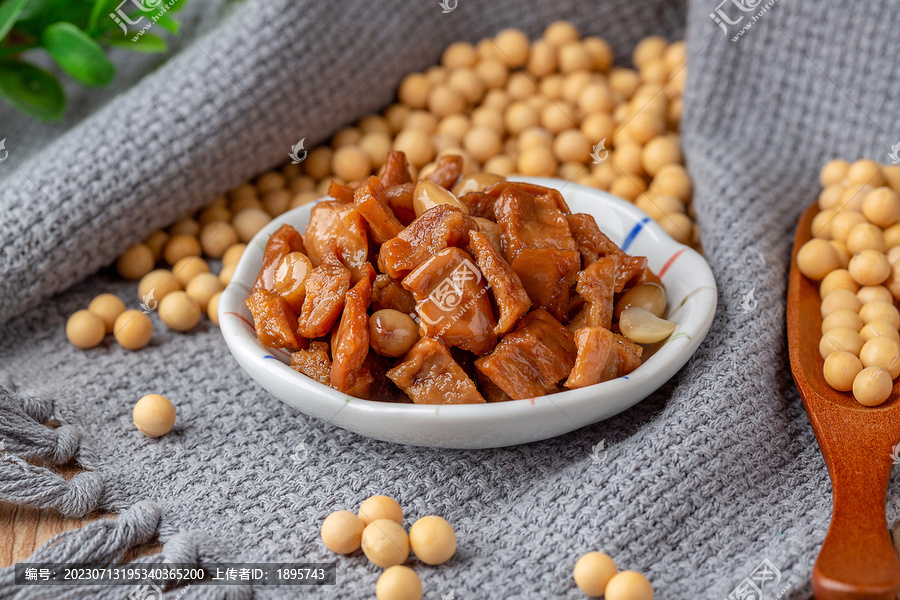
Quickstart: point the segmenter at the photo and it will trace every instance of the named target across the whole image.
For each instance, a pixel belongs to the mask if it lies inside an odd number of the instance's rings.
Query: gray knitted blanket
[[[337,561],[337,587],[309,590],[310,597],[371,598],[379,570],[358,556],[334,557],[317,538],[322,519],[334,509],[354,510],[369,494],[386,493],[400,500],[410,518],[432,513],[445,516],[457,529],[460,549],[448,565],[417,569],[430,598],[564,598],[582,598],[570,575],[576,559],[589,549],[607,551],[621,567],[646,573],[661,599],[724,598],[767,560],[781,579],[765,583],[765,597],[808,598],[811,567],[828,526],[831,504],[827,473],[790,376],[784,331],[787,262],[796,217],[817,196],[817,170],[828,157],[887,159],[887,152],[900,136],[898,70],[892,42],[900,16],[887,2],[846,3],[819,0],[693,0],[688,7],[666,0],[555,1],[529,5],[509,0],[462,0],[446,15],[436,1],[330,2],[250,0],[206,35],[187,27],[181,52],[141,79],[153,62],[137,62],[124,90],[105,106],[80,101],[62,127],[47,128],[7,114],[0,124],[11,158],[0,166],[0,409],[0,500],[52,507],[76,517],[99,509],[123,514],[65,535],[38,552],[34,560],[106,561],[157,535],[169,561]],[[355,118],[388,104],[402,75],[432,65],[450,41],[478,39],[514,25],[536,37],[547,23],[570,18],[586,33],[606,36],[623,62],[638,39],[650,34],[687,39],[690,61],[682,130],[703,244],[719,285],[719,311],[708,337],[692,360],[662,390],[620,416],[545,442],[490,451],[453,451],[403,447],[359,437],[297,413],[265,393],[236,366],[216,329],[209,321],[190,334],[172,334],[156,320],[153,345],[135,354],[111,343],[89,351],[76,350],[64,340],[65,319],[99,292],[114,291],[135,306],[135,288],[100,270],[129,245],[263,170],[279,165],[298,138],[312,145]],[[133,403],[147,392],[172,397],[179,411],[175,431],[160,439],[143,438],[130,423]],[[165,598],[289,598],[293,588],[198,587],[168,592]],[[0,571],[0,598],[56,598],[59,587],[15,587],[8,569]],[[87,470],[68,481],[23,460],[36,457],[53,464],[75,460]],[[123,598],[129,588],[74,588],[73,597]],[[900,491],[894,483],[888,491],[888,523],[900,516]],[[741,298],[752,289],[760,304],[749,314],[740,308]],[[590,449],[604,439],[607,458],[593,462]],[[41,426],[51,416],[64,423],[58,430]]]

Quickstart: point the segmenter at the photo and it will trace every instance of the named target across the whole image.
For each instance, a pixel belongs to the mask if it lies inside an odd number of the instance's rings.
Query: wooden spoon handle
[[[836,417],[831,423],[818,423],[822,426],[817,428],[819,443],[828,464],[833,490],[833,510],[831,524],[813,570],[812,582],[816,600],[875,599],[894,600],[900,588],[900,564],[889,535],[885,515],[885,497],[893,463],[890,447],[865,431],[855,430],[839,423],[840,414],[819,415],[819,418]]]

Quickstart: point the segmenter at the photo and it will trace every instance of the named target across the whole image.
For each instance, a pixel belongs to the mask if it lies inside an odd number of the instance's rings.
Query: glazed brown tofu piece
[[[495,212],[506,259],[514,272],[518,274],[527,293],[536,307],[546,309],[558,320],[564,320],[567,315],[570,289],[581,266],[581,257],[570,232],[565,213],[560,208],[560,200],[550,193],[534,196],[523,188],[502,181],[491,188],[506,186],[495,204]]]
[[[541,396],[556,388],[557,383],[568,375],[576,360],[576,347],[572,333],[562,325],[546,310],[537,309],[524,317],[513,332],[505,336],[491,353],[476,360],[476,368],[513,399],[525,399]]]
[[[343,392],[349,395],[358,398],[365,399],[369,399],[374,385],[374,377],[371,372],[368,364],[364,364],[358,372],[348,388]]]
[[[460,209],[446,205],[438,205],[426,211],[416,219],[396,237],[382,244],[378,258],[378,265],[380,270],[396,279],[402,279],[427,259],[446,247],[465,247],[468,243],[468,231],[479,229],[477,223]]]
[[[297,315],[284,298],[264,288],[259,288],[252,291],[246,302],[253,318],[255,330],[259,341],[267,348],[281,348],[296,350],[306,347],[308,341],[299,334],[297,324]]]
[[[462,404],[485,403],[475,384],[453,358],[447,347],[436,339],[425,337],[417,342],[398,365],[387,372],[387,376],[417,404]]]
[[[291,252],[306,252],[303,238],[292,225],[284,224],[270,236],[265,249],[261,268],[252,289],[263,288],[274,292],[274,274],[281,259]]]
[[[501,237],[508,260],[523,248],[541,249],[546,248],[568,251],[576,251],[576,245],[569,228],[565,215],[558,207],[554,201],[544,196],[534,196],[518,185],[502,182],[494,186],[507,185],[495,204],[496,220],[501,232]]]
[[[405,314],[414,315],[415,311],[416,301],[412,294],[402,286],[401,282],[396,280],[385,274],[379,274],[374,278],[372,293],[372,312],[384,309],[391,309],[396,310]]]
[[[575,331],[575,341],[577,348],[577,358],[565,385],[569,389],[581,388],[629,374],[641,364],[642,347],[602,327],[586,327]]]
[[[476,217],[473,217],[477,224],[481,233],[485,235],[496,251],[502,256],[502,247],[503,249],[499,228],[495,222],[490,220]]]
[[[485,399],[488,403],[495,402],[500,402],[512,400],[510,396],[495,384],[484,374],[476,369],[475,379],[479,389]]]
[[[521,280],[499,253],[485,234],[475,231],[469,231],[470,245],[477,264],[493,293],[499,312],[499,319],[494,331],[497,335],[506,333],[512,329],[521,317],[527,313],[532,303],[522,284]]]
[[[577,275],[577,281],[576,292],[586,301],[583,309],[584,319],[583,326],[611,329],[614,310],[614,298],[618,273],[619,259],[614,256],[606,256],[595,261]]]
[[[380,178],[382,186],[386,189],[394,186],[412,182],[412,178],[409,169],[409,165],[404,153],[399,151],[390,151],[386,158],[383,172]]]
[[[416,218],[413,205],[415,188],[415,183],[408,182],[408,183],[399,184],[385,189],[384,199],[397,218],[404,226],[408,226]]]
[[[579,252],[583,257],[585,266],[592,264],[599,258],[610,256],[616,257],[619,262],[619,269],[616,279],[616,293],[622,292],[629,283],[635,284],[642,279],[652,280],[655,276],[651,272],[647,275],[648,270],[646,257],[628,255],[605,235],[600,230],[593,216],[587,214],[578,213],[565,216]]]
[[[458,199],[468,208],[470,216],[486,219],[493,221],[495,220],[494,206],[497,198],[482,191],[474,191],[461,195]]]
[[[340,391],[346,392],[352,387],[362,368],[369,349],[368,308],[371,298],[372,285],[369,278],[364,277],[347,292],[340,321],[332,340],[333,363],[331,373],[331,385]]]
[[[328,352],[328,344],[324,342],[312,341],[307,349],[298,351],[291,354],[291,368],[324,385],[331,387],[331,376],[332,364]]]
[[[355,207],[366,221],[373,239],[380,244],[397,236],[404,227],[384,201],[384,190],[378,178],[373,176],[354,192],[353,201]]]
[[[462,172],[463,161],[461,156],[457,155],[446,155],[438,159],[434,170],[428,175],[424,179],[435,183],[444,188],[449,190],[453,188],[460,176]]]
[[[329,186],[328,195],[336,200],[346,203],[352,203],[354,196],[354,186],[342,184],[332,180]]]
[[[314,267],[326,264],[340,263],[350,270],[354,282],[360,278],[366,269],[368,257],[368,239],[366,221],[353,204],[336,201],[324,201],[318,203],[311,211],[310,220],[304,238],[304,242],[308,251],[307,255]]]
[[[429,336],[441,340],[444,344],[461,348],[480,356],[490,351],[496,343],[497,337],[494,331],[496,325],[484,276],[469,255],[459,248],[449,247],[438,252],[423,262],[402,281],[403,286],[412,293],[417,302],[416,311],[420,319],[420,329],[423,336]]]
[[[588,214],[576,213],[565,216],[577,248],[584,260],[584,264],[588,265],[594,262],[599,258],[613,253],[619,248],[601,232],[593,216]]]
[[[566,214],[570,212],[568,207],[560,193],[556,190],[542,186],[520,182],[501,181],[487,187],[481,191],[470,192],[459,197],[460,201],[468,207],[470,215],[496,221],[495,208],[496,201],[508,188],[515,187],[531,195],[544,197],[549,204],[555,206],[562,212]]]
[[[548,311],[559,321],[565,320],[567,316],[571,289],[575,282],[580,265],[580,257],[577,252],[551,249],[533,249],[527,248],[519,251],[509,264],[519,277],[534,306]]]
[[[486,194],[499,198],[508,188],[513,187],[517,188],[532,196],[536,197],[543,203],[555,207],[564,214],[569,215],[571,211],[560,192],[555,189],[530,183],[510,181],[507,180],[496,183],[483,189]]]
[[[313,269],[306,280],[306,294],[298,323],[298,329],[300,334],[308,338],[315,338],[327,335],[339,317],[344,306],[345,297],[349,289],[351,277],[350,271],[339,264],[324,264]]]

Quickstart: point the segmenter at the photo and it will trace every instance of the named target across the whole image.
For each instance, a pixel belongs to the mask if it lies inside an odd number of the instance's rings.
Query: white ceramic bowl
[[[323,385],[289,368],[288,352],[263,348],[257,339],[245,301],[260,267],[267,238],[282,224],[289,223],[303,233],[313,204],[296,208],[275,219],[256,235],[245,251],[218,305],[220,326],[229,349],[240,365],[266,390],[279,399],[305,413],[360,434],[382,440],[424,446],[471,449],[510,446],[554,437],[610,417],[635,405],[663,385],[686,363],[706,335],[714,316],[717,298],[715,281],[706,261],[695,251],[674,241],[653,221],[632,204],[604,192],[556,179],[526,178],[521,179],[561,190],[572,211],[593,214],[601,230],[630,254],[648,256],[650,267],[661,276],[668,292],[668,318],[678,323],[676,331],[650,358],[628,376],[584,388],[532,399],[475,405],[421,405],[378,402],[354,398]]]

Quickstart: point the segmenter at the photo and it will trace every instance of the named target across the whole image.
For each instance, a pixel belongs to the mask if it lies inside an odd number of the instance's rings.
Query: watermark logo
[[[145,583],[141,583],[132,589],[126,600],[163,600],[163,590],[152,580],[145,579]],[[162,566],[153,565],[150,570],[156,569],[163,570],[171,568],[175,570],[175,564],[166,557],[158,564]],[[191,587],[189,583],[175,595],[173,600],[178,600],[184,596]]]
[[[599,464],[604,461],[607,457],[609,451],[605,451],[605,440],[601,440],[593,447],[590,455],[592,464]]]
[[[758,305],[758,301],[754,298],[755,288],[751,288],[749,292],[743,296],[740,306],[743,311],[748,314],[752,312],[756,309]]]
[[[109,15],[122,30],[123,34],[127,36],[129,32],[127,25],[137,25],[143,21],[144,17],[140,15],[136,20],[132,20],[127,13],[128,9],[124,8],[128,3],[141,12],[152,12],[161,4],[162,0],[123,0],[117,7],[115,12]]]
[[[134,9],[124,7],[129,4],[141,12],[147,13],[156,12],[152,15],[148,15],[148,20],[141,27],[131,38],[131,42],[135,42],[139,39],[160,20],[171,7],[175,4],[176,0],[168,0],[164,5],[162,0],[123,0],[117,7],[115,12],[108,14],[122,30],[125,37],[130,34],[128,26],[134,26],[141,25],[145,18],[142,14],[133,20],[128,13]]]
[[[593,146],[593,151],[590,153],[593,163],[599,165],[607,159],[609,151],[605,147],[606,137],[597,144]],[[600,152],[604,152],[603,153],[601,158]]]
[[[458,0],[440,0],[439,4],[442,9],[442,13],[445,14],[449,13],[453,11],[457,8],[458,4]]]
[[[476,285],[481,282],[482,275],[479,269],[469,259],[464,259],[431,293],[425,301],[431,303],[444,313],[448,313],[460,305],[466,284],[471,281]],[[436,325],[442,318],[433,320],[424,312],[419,316],[430,325]],[[468,307],[464,307],[460,312],[464,311]]]
[[[292,160],[292,164],[298,164],[302,162],[306,158],[308,153],[304,148],[305,138],[303,138],[296,144],[292,146],[291,151],[289,155]],[[302,152],[302,155],[299,153]]]
[[[290,455],[291,460],[296,463],[299,463],[308,460],[309,456],[309,450],[304,442],[299,442],[293,447],[293,451]]]
[[[154,297],[154,292],[155,288],[151,288],[149,292],[143,296],[140,305],[141,309],[143,313],[148,314],[156,309],[158,303],[157,302]]]
[[[450,589],[452,590],[446,594],[442,595],[441,600],[455,600],[455,587],[454,589]]]
[[[900,141],[898,141],[892,148],[889,154],[889,158],[891,159],[891,164],[900,164]],[[0,141],[0,144],[2,144],[2,141]],[[0,145],[0,148],[2,148],[2,145]]]
[[[722,0],[709,15],[715,24],[719,26],[725,36],[729,36],[729,26],[735,26],[743,23],[740,29],[731,37],[731,41],[736,42],[779,0],[768,0],[763,6],[763,0]],[[745,17],[750,19],[744,22]],[[743,13],[754,13],[753,15]]]
[[[782,576],[781,572],[766,558],[759,566],[755,568],[751,574],[747,577],[727,596],[726,600],[763,600],[764,597],[762,589],[768,582],[773,581],[776,586],[781,582]],[[789,583],[783,587],[774,598],[778,599],[792,586]]]
[[[744,18],[743,14],[733,21],[722,7],[727,4],[731,3],[743,12],[750,12],[758,5],[761,0],[757,0],[751,5],[752,0],[749,2],[746,0],[722,0],[713,12],[709,14],[710,18],[722,29],[724,35],[728,36],[728,29],[727,25],[738,25]]]
[[[900,441],[892,449],[891,457],[894,465],[900,464]],[[0,446],[0,452],[2,452],[2,446]]]
[[[8,150],[6,150],[5,146],[6,138],[3,138],[0,142],[0,150],[3,150],[3,154],[0,158],[0,163],[4,162],[8,157],[9,153]]]
[[[145,584],[141,584],[135,587],[128,596],[126,600],[162,600],[163,596],[163,591],[160,587],[153,583],[149,583]]]

